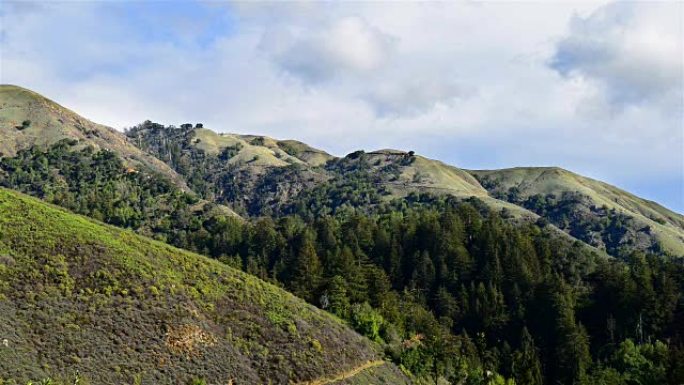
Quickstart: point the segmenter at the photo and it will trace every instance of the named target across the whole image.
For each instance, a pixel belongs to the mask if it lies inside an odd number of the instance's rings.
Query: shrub
[[[20,126],[16,126],[14,127],[18,130],[22,130],[27,128],[31,125],[31,121],[29,120],[24,120]]]
[[[250,143],[251,144],[257,146],[263,146],[265,142],[265,141],[264,137],[257,137],[253,139],[252,139]]]
[[[358,150],[347,155],[346,157],[349,159],[357,159],[361,157],[365,154],[365,151],[361,150]]]
[[[360,333],[372,340],[378,342],[382,342],[382,338],[380,336],[380,329],[384,322],[383,317],[367,303],[357,304],[352,306],[351,319],[352,326]]]

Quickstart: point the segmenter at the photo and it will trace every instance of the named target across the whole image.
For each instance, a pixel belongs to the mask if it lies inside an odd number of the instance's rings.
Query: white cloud
[[[439,105],[448,106],[462,98],[469,97],[473,90],[453,80],[432,75],[420,73],[404,80],[393,78],[378,83],[362,97],[369,102],[380,117],[393,117],[410,116],[424,113],[433,109]]]
[[[318,30],[306,29],[298,31],[289,30],[277,31],[280,36],[274,36],[276,32],[267,33],[261,46],[273,56],[275,62],[284,70],[307,81],[314,82],[324,81],[341,74],[364,74],[380,68],[388,59],[392,52],[393,39],[370,25],[359,17],[345,17],[334,21]]]
[[[580,77],[599,83],[604,89],[609,102],[618,107],[646,103],[658,103],[672,113],[672,108],[681,109],[684,53],[683,49],[684,33],[683,25],[684,3],[677,2],[647,3],[626,2],[610,4],[599,9],[587,17],[574,16],[572,20],[569,34],[560,41],[550,66],[566,77]]]

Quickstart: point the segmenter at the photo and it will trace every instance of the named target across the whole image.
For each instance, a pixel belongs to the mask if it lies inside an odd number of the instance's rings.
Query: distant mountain
[[[667,253],[678,256],[684,256],[684,216],[671,211],[654,202],[643,199],[611,185],[558,168],[530,167],[483,171],[471,171],[493,197],[513,203],[532,211],[579,239],[592,245],[607,250],[614,255],[636,249]]]
[[[413,194],[450,195],[464,199],[475,197],[506,216],[516,220],[535,221],[542,216],[549,224],[592,247],[604,250],[613,255],[627,255],[632,249],[684,256],[684,217],[652,202],[647,201],[612,186],[556,168],[520,169],[485,171],[467,171],[409,152],[396,150],[358,151],[339,158],[297,142],[298,150],[284,144],[293,142],[279,141],[268,137],[218,133],[190,125],[169,128],[149,121],[126,132],[132,142],[164,161],[185,178],[191,188],[207,199],[231,206],[243,215],[256,216],[292,212],[294,207],[307,207],[318,213],[332,212],[341,207],[363,207]]]
[[[342,158],[335,157],[323,151],[293,140],[278,140],[264,136],[216,133],[206,128],[186,124],[168,127],[148,121],[130,129],[126,133],[132,143],[163,161],[184,177],[192,189],[207,199],[228,205],[243,215],[251,216],[270,215],[285,211],[311,194],[318,194],[320,189],[335,186],[329,193],[339,197],[325,197],[333,205],[347,204],[354,206],[404,197],[412,193],[443,195],[448,194],[463,198],[475,196],[500,209],[505,208],[518,217],[537,218],[534,214],[509,203],[491,199],[486,191],[469,172],[412,153],[398,150],[358,151]],[[362,188],[354,183],[363,183],[369,196],[358,202],[348,201],[338,195],[339,191]]]
[[[92,122],[34,92],[15,86],[0,86],[0,151],[6,159],[33,146],[46,148],[64,139],[79,140],[74,149],[90,146],[115,152],[127,165],[163,175],[182,190],[195,192],[206,201],[228,206],[244,216],[277,215],[290,212],[303,205],[317,207],[319,213],[346,207],[364,207],[413,194],[450,195],[464,199],[475,197],[510,218],[534,221],[541,215],[552,226],[589,245],[604,250],[613,255],[623,255],[633,249],[684,257],[684,216],[612,186],[557,168],[519,168],[500,170],[464,170],[408,152],[396,150],[358,151],[341,158],[294,140],[278,140],[263,136],[217,133],[199,125],[184,124],[179,127],[166,127],[148,121],[123,133]]]
[[[184,251],[75,215],[20,194],[0,188],[0,342],[0,381],[13,380],[23,384],[29,381],[72,379],[77,375],[93,384],[116,383],[170,383],[189,384],[193,380],[203,380],[210,384],[319,383],[346,375],[359,374],[358,382],[352,377],[346,381],[350,384],[407,384],[408,380],[392,365],[383,361],[369,341],[355,333],[332,316],[282,290],[216,261]]]

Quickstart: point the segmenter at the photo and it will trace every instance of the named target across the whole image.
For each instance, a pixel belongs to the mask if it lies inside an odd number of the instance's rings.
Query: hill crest
[[[33,91],[15,85],[0,85],[0,133],[2,137],[0,144],[0,156],[14,156],[19,151],[35,146],[45,148],[64,139],[78,140],[81,147],[92,146],[96,149],[108,150],[116,152],[129,164],[134,167],[146,167],[165,176],[183,189],[188,189],[181,177],[162,162],[132,145],[122,133],[112,128],[101,125],[84,118],[73,111]]]
[[[497,170],[473,170],[469,171],[486,187],[490,194],[496,198],[520,205],[539,213],[543,206],[535,210],[534,205],[539,206],[538,202],[551,199],[557,201],[557,205],[563,204],[574,207],[574,216],[621,217],[631,223],[629,227],[631,242],[644,243],[643,248],[650,248],[649,242],[657,242],[668,252],[678,256],[684,256],[684,217],[654,202],[642,198],[604,182],[592,179],[558,167],[517,167]]]

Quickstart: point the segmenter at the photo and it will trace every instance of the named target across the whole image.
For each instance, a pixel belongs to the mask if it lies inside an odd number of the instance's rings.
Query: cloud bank
[[[664,3],[614,3],[599,9],[587,17],[573,16],[570,25],[570,33],[559,42],[550,66],[565,77],[579,77],[596,82],[603,88],[610,103],[620,107],[652,103],[666,108],[671,112],[681,111],[684,56],[682,43],[684,32],[682,25],[682,4]]]
[[[271,54],[274,62],[284,70],[305,81],[317,83],[328,80],[335,76],[354,75],[362,75],[378,69],[387,62],[392,50],[392,39],[371,26],[360,17],[345,17],[333,21],[319,30],[306,29],[294,33],[288,30],[282,31],[276,36],[273,32],[264,36],[261,47]]]
[[[611,182],[684,212],[684,139],[682,131],[682,3],[503,3],[352,3],[78,2],[12,2],[2,2],[0,80],[34,89],[96,121],[122,129],[148,118],[169,124],[200,122],[217,131],[265,134],[302,140],[339,155],[361,148],[405,148],[467,168],[490,168],[523,165],[556,165]]]

